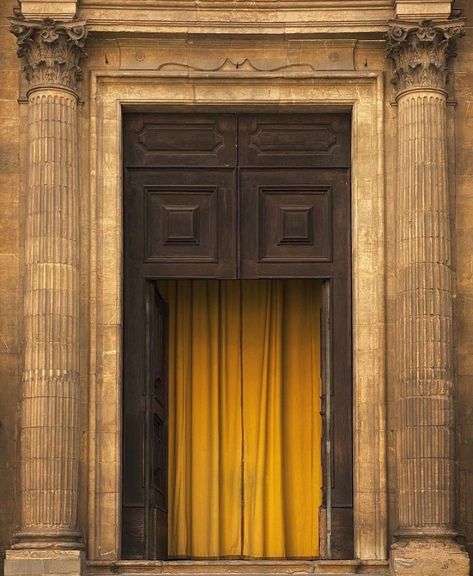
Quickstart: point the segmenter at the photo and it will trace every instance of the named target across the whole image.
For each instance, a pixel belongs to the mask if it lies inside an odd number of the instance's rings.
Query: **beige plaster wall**
[[[6,17],[11,15],[16,2],[6,0],[0,3],[0,558],[3,558],[4,549],[9,545],[15,522],[16,511],[15,498],[16,494],[17,452],[17,408],[21,344],[21,267],[20,228],[22,205],[20,191],[21,172],[20,167],[20,106],[17,101],[20,70],[15,47],[15,38],[8,32],[9,24]]]
[[[455,185],[456,247],[455,254],[457,270],[457,330],[456,334],[458,383],[457,388],[457,424],[458,430],[459,484],[458,513],[459,527],[466,537],[466,544],[471,557],[473,553],[473,3],[468,0],[462,0],[456,3],[456,7],[463,8],[467,21],[466,35],[460,42],[455,67],[455,84],[457,105],[455,111]]]

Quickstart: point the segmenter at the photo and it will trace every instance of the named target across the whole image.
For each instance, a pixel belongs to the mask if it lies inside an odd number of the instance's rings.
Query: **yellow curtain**
[[[307,280],[279,280],[231,281],[200,280],[159,282],[159,289],[169,304],[169,556],[177,558],[210,558],[233,557],[271,558],[315,557],[318,552],[318,510],[321,502],[320,336],[319,332],[320,282]]]

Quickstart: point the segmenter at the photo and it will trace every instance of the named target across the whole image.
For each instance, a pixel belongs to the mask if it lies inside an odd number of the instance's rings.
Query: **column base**
[[[400,541],[394,544],[391,549],[390,570],[392,576],[470,576],[470,560],[466,551],[452,539],[436,539],[415,539]]]
[[[4,565],[4,576],[83,576],[85,573],[85,557],[84,552],[76,550],[7,550]]]

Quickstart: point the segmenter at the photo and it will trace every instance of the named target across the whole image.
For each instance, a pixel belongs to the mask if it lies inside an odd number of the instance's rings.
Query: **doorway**
[[[166,303],[167,333],[164,338],[167,351],[168,425],[168,557],[176,558],[313,558],[318,556],[318,514],[322,499],[320,333],[321,280],[186,280],[158,281],[156,288]],[[160,350],[161,344],[157,341],[153,348]]]
[[[351,557],[353,544],[352,499],[350,291],[349,115],[336,114],[129,114],[124,121],[125,182],[124,191],[124,309],[123,522],[122,545],[124,558],[211,557]],[[168,365],[180,357],[174,351],[170,359],[168,303],[163,295],[170,288],[170,280],[180,282],[221,283],[229,280],[239,287],[241,307],[244,283],[261,287],[273,285],[276,291],[286,283],[305,285],[325,283],[322,322],[324,334],[318,347],[324,381],[318,418],[313,418],[323,433],[322,448],[309,447],[323,472],[320,484],[312,466],[314,494],[321,489],[319,506],[312,505],[314,531],[300,524],[290,532],[293,540],[304,530],[317,535],[311,553],[276,545],[277,535],[268,536],[269,546],[244,547],[258,531],[255,525],[245,526],[244,499],[233,507],[243,518],[238,524],[240,541],[231,548],[209,548],[202,554],[187,546],[182,554],[173,544],[169,519],[170,494],[175,490],[168,447],[172,445],[168,432]],[[264,466],[255,477],[266,481],[262,494],[290,492],[290,479],[269,481]],[[188,504],[173,504],[178,514],[189,515]],[[283,352],[291,352],[293,337],[282,346]],[[238,386],[234,409],[243,406]],[[290,521],[270,522],[285,531]],[[241,464],[241,486],[244,493],[245,467]],[[172,477],[173,487],[169,491],[168,480]],[[292,513],[297,507],[295,501],[290,507]],[[232,523],[224,522],[224,532]],[[320,334],[320,325],[312,334]]]

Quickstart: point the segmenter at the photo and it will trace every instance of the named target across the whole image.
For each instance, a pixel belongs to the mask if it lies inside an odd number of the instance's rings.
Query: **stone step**
[[[372,576],[388,576],[388,571],[351,571],[340,571],[336,570],[324,571],[316,570],[312,572],[290,572],[286,573],[278,572],[271,573],[267,572],[245,572],[244,576],[280,576],[284,575],[291,576],[350,576],[354,574],[364,574]],[[164,572],[154,571],[139,571],[122,569],[120,570],[113,570],[107,573],[108,575],[131,576],[145,576],[161,574],[162,575],[171,576],[202,576],[203,572],[172,572],[168,571]],[[242,572],[211,572],[205,576],[212,576],[242,576]],[[87,571],[88,576],[97,576],[97,571]],[[100,572],[100,574],[105,574],[105,572]]]
[[[389,572],[388,561],[362,561],[358,560],[338,561],[334,560],[304,561],[228,561],[118,561],[114,562],[92,561],[87,562],[87,576],[231,576],[350,576],[354,574],[364,574],[372,576],[388,576]]]

